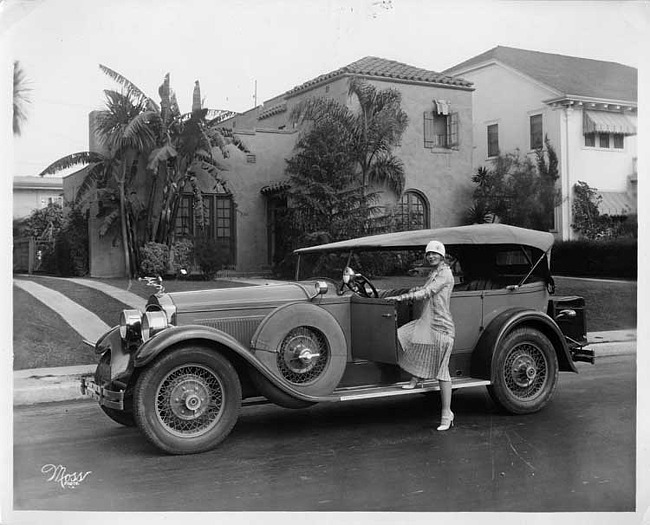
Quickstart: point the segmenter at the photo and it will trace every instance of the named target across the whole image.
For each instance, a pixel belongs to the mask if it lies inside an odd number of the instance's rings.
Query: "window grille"
[[[434,112],[424,112],[423,116],[424,128],[424,147],[432,149],[435,148],[454,148],[458,146],[458,113],[452,113],[448,115],[440,115]]]
[[[487,126],[487,137],[488,157],[498,156],[499,152],[498,139],[498,124],[495,124]]]
[[[419,192],[413,191],[406,191],[403,195],[398,205],[396,216],[396,226],[398,231],[402,231],[424,229],[429,227],[429,220],[428,207],[425,198]]]
[[[543,119],[541,114],[537,115],[530,116],[530,149],[538,149],[543,147]]]

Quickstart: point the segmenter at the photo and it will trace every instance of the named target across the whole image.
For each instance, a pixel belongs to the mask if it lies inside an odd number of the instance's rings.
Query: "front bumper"
[[[81,377],[81,393],[95,399],[101,405],[117,410],[124,410],[124,391],[113,391],[99,385],[93,380],[86,377]]]

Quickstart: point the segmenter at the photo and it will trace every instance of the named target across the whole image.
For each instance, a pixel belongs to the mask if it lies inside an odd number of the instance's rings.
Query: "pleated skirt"
[[[424,343],[412,341],[416,320],[403,326],[398,329],[398,337],[401,348],[399,355],[399,366],[413,376],[429,379],[435,378],[444,381],[451,381],[449,370],[449,361],[454,342],[454,335],[434,331],[430,332],[430,342]]]

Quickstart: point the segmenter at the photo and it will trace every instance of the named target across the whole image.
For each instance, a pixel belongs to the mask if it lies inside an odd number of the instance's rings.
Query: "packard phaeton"
[[[450,306],[456,327],[455,346],[449,363],[453,389],[486,386],[497,407],[514,414],[534,413],[546,405],[554,393],[559,371],[578,372],[574,361],[594,362],[593,352],[587,347],[583,298],[555,297],[550,262],[553,234],[497,224],[488,224],[382,234],[298,249],[296,281],[221,289],[167,293],[162,288],[149,298],[143,310],[123,310],[118,324],[93,344],[100,359],[94,378],[82,378],[82,391],[96,399],[106,414],[120,424],[139,427],[148,440],[163,451],[176,454],[198,453],[215,447],[230,433],[243,403],[271,402],[286,408],[303,408],[318,403],[411,395],[438,390],[438,381],[425,381],[421,387],[408,391],[400,387],[410,379],[398,366],[397,328],[419,315],[417,303],[392,303],[383,297],[423,284],[427,273],[423,249],[432,238],[444,242],[455,282]]]

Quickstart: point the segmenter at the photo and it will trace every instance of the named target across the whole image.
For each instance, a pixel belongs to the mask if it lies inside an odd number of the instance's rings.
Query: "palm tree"
[[[408,123],[408,117],[401,107],[401,93],[395,89],[380,90],[357,77],[352,77],[349,84],[348,96],[359,105],[354,109],[331,98],[313,97],[297,105],[292,111],[291,118],[296,123],[309,121],[316,125],[322,122],[334,122],[349,142],[353,155],[362,187],[365,192],[369,183],[386,186],[399,196],[403,190],[404,180],[404,169],[402,161],[391,152],[399,143]]]
[[[202,107],[199,80],[195,82],[191,112],[183,114],[180,110],[174,93],[170,86],[170,75],[166,74],[159,90],[161,100],[160,107],[144,112],[132,120],[130,130],[135,134],[141,134],[144,129],[157,129],[156,147],[149,154],[148,171],[154,175],[150,190],[149,204],[148,237],[160,243],[171,244],[175,222],[181,197],[187,185],[191,186],[195,198],[194,209],[200,224],[204,224],[202,194],[197,182],[200,178],[214,181],[216,185],[223,187],[225,183],[219,173],[228,169],[214,153],[219,150],[221,158],[225,159],[229,157],[228,145],[233,144],[240,150],[247,152],[246,146],[228,130],[219,128],[218,123],[231,116],[231,112],[209,110]],[[157,216],[153,211],[157,209],[161,209]],[[161,206],[153,206],[159,201]]]
[[[29,82],[19,61],[14,61],[13,68],[13,131],[14,135],[20,135],[24,124],[27,119],[27,105],[31,103]]]
[[[103,236],[119,218],[126,272],[129,276],[133,274],[136,251],[133,219],[130,213],[129,199],[131,193],[128,189],[136,174],[134,167],[139,159],[155,146],[155,136],[151,129],[139,129],[135,132],[130,124],[136,116],[156,105],[139,88],[117,73],[104,66],[100,65],[101,70],[123,86],[124,92],[105,90],[107,109],[98,114],[96,134],[107,150],[106,154],[88,151],[75,153],[57,160],[38,175],[42,176],[55,173],[76,166],[88,166],[88,170],[75,197],[75,205],[88,199],[89,190],[94,187],[98,188],[101,201],[116,204],[105,216],[99,232]]]

